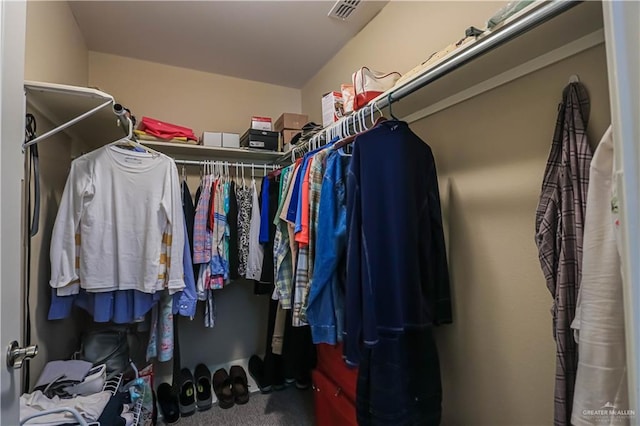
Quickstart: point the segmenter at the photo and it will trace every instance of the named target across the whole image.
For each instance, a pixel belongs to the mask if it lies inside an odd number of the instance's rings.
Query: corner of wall
[[[68,2],[64,1],[27,1],[27,24],[25,54],[25,79],[82,86],[87,86],[89,79],[88,51],[84,37],[78,25]]]

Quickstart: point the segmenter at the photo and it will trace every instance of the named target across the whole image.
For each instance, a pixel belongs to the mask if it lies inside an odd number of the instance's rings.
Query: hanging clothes
[[[196,284],[191,253],[191,246],[188,234],[188,225],[187,215],[195,213],[191,209],[184,207],[185,221],[184,220],[185,231],[185,236],[183,254],[183,267],[184,273],[185,289],[173,295],[173,315],[179,314],[182,316],[193,318],[197,307],[197,297]],[[183,197],[187,196],[187,204],[190,199],[190,195],[187,190],[187,194],[183,193]]]
[[[62,257],[58,249],[66,244],[60,238],[77,226],[73,241],[75,256],[74,268],[76,276],[81,277],[80,282],[53,290],[48,318],[52,320],[69,317],[74,305],[89,312],[95,322],[130,323],[140,321],[160,300],[164,288],[173,280],[171,295],[173,313],[191,317],[195,309],[195,285],[189,274],[191,269],[188,220],[182,211],[192,199],[185,185],[181,192],[176,166],[169,157],[142,152],[130,152],[114,146],[106,146],[83,156],[75,161],[65,187],[66,196],[56,218],[57,229],[52,236],[52,259],[61,259],[69,255],[68,248],[63,248]],[[136,268],[139,273],[155,267],[156,289],[144,283],[145,290],[133,289],[120,278],[130,268],[131,256],[125,254],[141,243],[149,245],[132,257],[137,259],[154,250],[158,251],[157,262],[144,262]],[[96,292],[95,270],[86,276],[84,270],[95,256],[101,256],[102,267],[117,271],[110,285],[118,289]],[[159,213],[168,220],[164,229],[155,233],[146,225],[148,216],[157,217]],[[141,198],[128,191],[131,182],[144,193],[149,187],[148,198]],[[110,203],[127,206],[127,219],[122,220],[120,208],[106,209]],[[59,280],[56,268],[65,262],[52,262],[52,279]],[[100,228],[91,225],[101,217],[111,226]],[[129,240],[146,228],[145,236],[129,246]],[[161,212],[154,212],[152,199],[157,196]],[[65,203],[70,200],[78,204],[72,214]],[[109,230],[109,235],[100,234],[100,244],[96,245],[94,234]],[[174,201],[183,201],[180,210]],[[182,262],[179,269],[175,264],[176,259]],[[181,226],[183,230],[177,230],[174,226]],[[186,192],[188,199],[181,199]],[[84,256],[90,251],[91,257]],[[130,197],[123,202],[122,197]],[[180,249],[176,244],[182,242]]]
[[[407,123],[389,120],[356,137],[347,180],[347,221],[348,225],[345,356],[348,363],[358,366],[357,411],[359,424],[415,424],[419,418],[421,424],[439,424],[441,409],[440,379],[437,353],[431,333],[432,326],[452,322],[449,281],[435,161],[429,146],[410,130]]]
[[[619,411],[630,410],[627,379],[623,289],[620,257],[616,232],[617,212],[617,200],[615,196],[614,164],[614,150],[611,127],[606,132],[596,150],[591,165],[585,220],[582,277],[579,292],[575,318],[573,322],[579,354],[571,425],[627,425],[631,423],[632,417],[621,415],[612,415],[610,408]],[[603,410],[601,415],[588,415],[592,410]]]
[[[182,195],[183,209],[188,238],[190,255],[189,258],[189,262],[191,265],[193,276],[197,277],[199,267],[193,261],[194,252],[193,254],[194,231],[196,210],[196,205],[193,200],[186,179],[182,183]]]
[[[257,190],[255,179],[252,179],[251,189],[252,195],[252,203],[250,227],[249,238],[249,250],[247,264],[246,279],[259,280],[262,273],[262,267],[264,252],[263,248],[259,241],[261,216]]]
[[[282,216],[286,216],[286,202],[295,174],[295,164],[287,170],[285,181],[283,185],[280,203],[278,210],[279,211],[274,220],[276,223],[276,233],[274,239],[275,285],[274,296],[280,300],[282,309],[291,309],[291,296],[293,273],[292,255],[287,222]]]
[[[197,203],[194,224],[193,259],[194,264],[206,264],[210,262],[212,249],[212,238],[211,231],[208,226],[209,208],[211,200],[213,180],[211,176],[204,176],[199,189],[200,193],[199,198],[196,193]]]
[[[174,343],[173,339],[174,335],[174,325],[172,309],[173,304],[170,296],[165,292],[161,297],[160,303],[153,307],[151,319],[151,330],[146,355],[147,362],[154,358],[161,362],[168,362],[173,356]]]
[[[195,216],[196,212],[194,203],[192,198],[191,193],[186,180],[183,180],[181,185],[182,191],[182,203],[184,216],[187,232],[188,239],[191,243],[193,240],[194,224]],[[191,258],[193,258],[193,246],[190,244],[189,246],[191,254]]]
[[[236,196],[236,185],[234,181],[231,181],[229,188],[229,208],[227,216],[227,221],[229,228],[229,276],[231,280],[235,280],[239,278],[239,274],[238,270],[239,266],[238,226],[238,204]]]
[[[77,294],[80,287],[96,292],[133,289],[152,294],[167,287],[172,293],[184,289],[183,264],[184,233],[182,208],[177,168],[172,159],[164,155],[133,152],[109,145],[74,159],[65,187],[53,230],[50,250],[51,270],[50,286],[57,290],[58,296]],[[168,240],[166,256],[161,256],[162,244]]]
[[[317,234],[315,238],[315,262],[306,315],[311,328],[314,344],[325,343],[333,345],[342,340],[344,329],[344,283],[339,283],[340,277],[338,272],[340,260],[345,258],[347,243],[347,223],[346,170],[348,166],[348,158],[339,151],[333,151],[326,160],[326,171],[323,176],[317,215]]]
[[[273,223],[273,219],[276,215],[278,207],[278,201],[281,176],[279,172],[275,172],[264,177],[263,181],[269,182],[267,189],[268,202],[266,203],[260,200],[263,207],[261,211],[261,235],[263,232],[263,224],[267,225],[267,240],[263,244],[264,255],[263,258],[262,273],[259,281],[254,281],[254,294],[258,295],[267,294],[272,294],[274,290],[275,271],[274,260],[274,247],[276,227]],[[263,210],[267,208],[266,214]],[[266,196],[263,193],[262,197]]]
[[[570,425],[578,358],[577,348],[570,326],[575,316],[576,303],[581,277],[584,223],[590,163],[592,155],[587,139],[586,130],[590,108],[588,95],[582,83],[571,83],[563,90],[563,99],[560,105],[551,150],[544,175],[540,199],[536,213],[536,240],[540,261],[547,285],[552,297],[553,335],[557,346],[555,386],[554,425]]]
[[[308,323],[307,312],[310,292],[313,285],[313,277],[315,264],[316,250],[315,246],[316,240],[317,225],[319,214],[319,208],[323,178],[325,171],[326,160],[331,151],[326,149],[315,154],[311,160],[308,184],[309,188],[308,203],[309,207],[306,222],[303,214],[303,227],[300,236],[300,244],[308,244],[308,283],[303,289],[301,300],[300,317],[304,323]]]
[[[301,243],[298,238],[302,231],[303,226],[302,223],[305,209],[307,212],[307,221],[308,219],[308,188],[310,167],[308,167],[311,157],[309,157],[303,163],[302,173],[303,177],[301,181],[299,204],[298,209],[300,221],[298,234],[294,236],[294,243],[298,244],[298,253],[295,274],[294,297],[292,317],[293,325],[296,327],[308,325],[306,321],[301,316],[301,312],[304,298],[308,292],[309,278],[309,249],[308,244]],[[298,229],[298,222],[295,229]]]
[[[253,203],[252,198],[252,192],[251,188],[246,186],[243,181],[243,186],[239,186],[236,190],[236,197],[238,205],[238,216],[237,220],[238,224],[238,253],[239,257],[238,268],[238,275],[243,278],[246,277],[247,266],[249,254],[249,247],[251,220]]]
[[[219,179],[214,182],[213,197],[214,200],[213,207],[214,224],[212,232],[212,255],[209,265],[210,271],[210,280],[207,288],[216,289],[220,289],[224,287],[224,283],[228,278],[228,263],[225,256],[227,250],[225,242],[228,234],[227,229],[225,206],[225,184]]]

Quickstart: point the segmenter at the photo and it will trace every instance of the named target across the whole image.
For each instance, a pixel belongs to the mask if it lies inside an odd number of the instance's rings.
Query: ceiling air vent
[[[334,5],[329,12],[328,16],[335,19],[343,20],[347,20],[355,10],[362,0],[338,0]]]

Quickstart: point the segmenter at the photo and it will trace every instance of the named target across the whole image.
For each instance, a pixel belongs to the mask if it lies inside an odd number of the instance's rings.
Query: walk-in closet
[[[0,9],[0,198],[0,316],[7,361],[1,375],[1,425],[319,425],[639,425],[640,253],[640,57],[638,52],[640,3],[632,1],[73,1],[5,1]]]

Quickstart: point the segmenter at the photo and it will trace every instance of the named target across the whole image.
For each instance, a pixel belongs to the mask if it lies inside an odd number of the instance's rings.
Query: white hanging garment
[[[246,277],[247,279],[260,280],[262,273],[262,268],[264,253],[264,248],[259,242],[259,237],[261,222],[259,200],[255,180],[252,180],[252,208],[250,226],[249,252],[247,266]]]
[[[629,405],[627,379],[622,279],[620,258],[617,243],[617,201],[615,195],[615,182],[613,178],[613,145],[611,126],[606,132],[593,157],[590,168],[590,176],[585,221],[582,277],[575,318],[572,324],[579,350],[579,358],[572,415],[572,425],[628,425],[635,420],[629,416]]]

